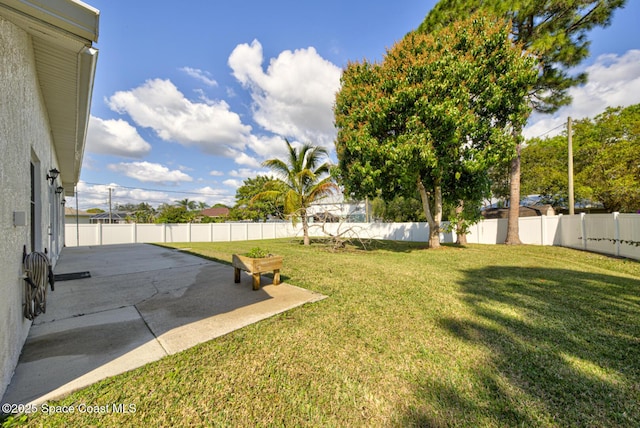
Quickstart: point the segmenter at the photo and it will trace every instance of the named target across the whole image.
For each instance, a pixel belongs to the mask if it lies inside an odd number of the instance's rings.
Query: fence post
[[[613,212],[614,230],[615,248],[616,248],[615,252],[616,256],[620,257],[620,229],[619,216],[619,212]]]
[[[134,222],[132,224],[132,243],[137,243],[137,224],[138,223]]]
[[[166,238],[167,234],[167,224],[165,223],[163,223],[163,227],[162,242],[165,243],[167,242]]]
[[[188,241],[186,242],[192,242],[192,230],[191,225],[193,224],[189,222],[188,224],[187,222],[188,227],[187,228],[187,235]]]
[[[212,242],[213,242],[213,224],[215,223],[209,223],[210,227],[209,228],[209,241]]]
[[[582,212],[581,214],[580,212],[581,231],[583,242],[583,249],[587,251],[587,242],[586,223],[586,216],[584,212]]]
[[[97,235],[98,245],[102,245],[102,223],[98,223]]]
[[[540,218],[541,222],[540,223],[541,243],[542,247],[543,246],[545,245],[546,229],[546,215],[541,215]]]
[[[560,239],[560,241],[559,246],[564,247],[564,242],[562,225],[563,215],[561,212],[557,217],[558,217],[558,221],[557,222],[555,236],[559,235]],[[552,245],[555,246],[555,237]]]

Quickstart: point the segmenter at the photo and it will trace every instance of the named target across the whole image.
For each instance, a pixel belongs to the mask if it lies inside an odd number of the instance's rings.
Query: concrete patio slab
[[[243,275],[241,284],[233,283],[233,267],[196,257],[181,251],[143,244],[129,244],[95,247],[65,248],[55,269],[56,273],[90,271],[92,277],[56,283],[55,292],[49,292],[46,312],[35,319],[11,382],[1,403],[36,404],[55,399],[105,378],[125,372],[300,305],[321,300],[325,296],[284,283],[275,287],[268,278],[263,278],[263,288],[252,291],[250,275]]]

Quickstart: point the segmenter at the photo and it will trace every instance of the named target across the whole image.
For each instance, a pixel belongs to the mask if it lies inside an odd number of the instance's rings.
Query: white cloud
[[[262,165],[260,161],[254,157],[249,155],[245,152],[236,152],[233,157],[236,164],[251,167],[258,168]]]
[[[116,204],[125,204],[130,203],[137,204],[144,202],[156,206],[162,203],[172,203],[172,198],[166,192],[138,189],[124,188],[115,183],[103,185],[91,185],[81,181],[78,184],[78,202],[79,208],[83,210],[96,207],[108,211],[109,190],[111,187],[111,192],[112,208],[115,208]],[[75,208],[75,204],[68,204],[68,206]]]
[[[232,188],[235,189],[241,186],[243,182],[243,180],[229,179],[225,180],[223,182],[224,185]]]
[[[82,165],[83,172],[85,170],[94,170],[99,169],[99,166],[97,166],[96,160],[90,155],[86,153],[85,154],[83,158]]]
[[[232,170],[229,172],[229,176],[234,177],[245,178],[254,177],[261,174],[264,174],[264,171],[250,169],[248,168],[242,168],[238,170]]]
[[[191,190],[188,196],[190,200],[192,200],[204,202],[211,206],[217,203],[222,203],[228,206],[232,206],[235,202],[235,195],[231,195],[227,189],[221,189],[213,188],[209,186],[206,186],[195,190]],[[202,195],[195,195],[195,193],[199,193]]]
[[[168,194],[163,192],[136,188],[135,189],[121,188],[115,188],[112,197],[112,201],[122,204],[131,203],[138,204],[144,202],[154,206],[164,203],[171,203],[173,197]]]
[[[293,51],[288,50],[281,52],[277,58],[271,59],[268,68],[264,71],[262,65],[264,57],[261,44],[256,39],[250,44],[239,44],[230,55],[228,62],[237,80],[245,87],[250,89],[253,102],[253,119],[267,131],[330,148],[335,137],[335,131],[332,107],[339,87],[341,71],[338,67],[320,56],[313,47]]]
[[[640,50],[630,50],[621,56],[613,54],[602,55],[597,58],[595,63],[585,69],[589,79],[585,85],[573,88],[570,91],[573,101],[571,105],[562,108],[553,115],[547,115],[533,114],[524,132],[525,137],[530,138],[543,135],[550,136],[561,134],[569,116],[575,119],[592,118],[601,113],[608,107],[629,106],[640,102]]]
[[[252,135],[248,143],[249,147],[263,160],[274,158],[278,158],[283,159],[288,157],[288,151],[284,138],[277,136],[270,137],[262,136],[254,136]],[[291,141],[293,145],[296,142]]]
[[[228,156],[232,153],[231,149],[243,150],[250,134],[251,127],[242,123],[239,115],[231,111],[229,105],[223,101],[208,101],[204,103],[193,102],[187,99],[170,80],[154,79],[130,91],[118,91],[108,99],[109,107],[116,112],[129,115],[137,125],[152,128],[160,138],[166,141],[174,141],[186,146],[195,146],[209,154]]]
[[[111,164],[107,167],[112,171],[124,174],[128,177],[136,179],[142,182],[147,182],[152,183],[174,185],[180,182],[192,182],[193,178],[179,170],[171,170],[161,164],[146,162],[135,162]]]
[[[228,189],[217,189],[209,186],[193,189],[184,194],[170,193],[160,191],[134,188],[122,187],[116,183],[100,185],[88,184],[80,180],[78,184],[78,205],[81,210],[85,210],[91,208],[100,208],[106,211],[109,209],[109,189],[111,189],[112,210],[118,204],[137,204],[144,202],[156,207],[164,203],[173,204],[177,200],[187,198],[191,200],[206,202],[209,206],[218,203],[222,203],[228,206],[233,206],[235,202],[235,194],[230,194]],[[75,208],[75,201],[68,200],[68,206]]]
[[[215,170],[211,170],[213,171],[210,171],[209,175],[214,176],[224,176],[224,172]]]
[[[225,190],[213,188],[209,186],[204,186],[206,187],[199,188],[192,191],[192,192],[197,193],[201,193],[205,196],[214,196],[223,195],[227,193]]]
[[[283,138],[275,136],[272,137],[251,135],[247,143],[247,147],[256,155],[250,155],[247,150],[243,151],[235,151],[232,156],[236,164],[246,167],[255,168],[261,168],[264,160],[272,158],[286,158],[288,154],[285,143]]]
[[[200,69],[188,67],[182,67],[180,70],[184,72],[188,75],[204,83],[208,86],[212,87],[216,87],[218,84],[216,80],[212,78],[210,73],[206,71]]]
[[[151,145],[147,142],[138,134],[137,129],[122,119],[111,120],[104,120],[95,116],[91,116],[89,121],[86,144],[87,151],[94,153],[133,158],[140,158],[148,154],[151,150]]]

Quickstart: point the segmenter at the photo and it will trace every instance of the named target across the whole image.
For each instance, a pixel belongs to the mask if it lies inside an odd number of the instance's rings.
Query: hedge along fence
[[[133,224],[67,224],[65,230],[65,246],[80,246],[138,243],[211,242],[253,240],[302,237],[301,225],[294,227],[289,223],[220,223],[198,224]],[[520,218],[519,228],[521,241],[526,244],[563,246],[640,260],[640,214],[591,214],[527,217]],[[324,225],[324,231],[334,235],[343,233],[348,237],[366,239],[399,240],[427,242],[429,233],[428,223],[328,223]],[[471,227],[467,239],[469,243],[490,244],[501,244],[506,239],[507,219],[487,219]],[[326,236],[320,224],[311,225],[310,234],[313,238]],[[455,232],[441,233],[441,242],[456,242]]]

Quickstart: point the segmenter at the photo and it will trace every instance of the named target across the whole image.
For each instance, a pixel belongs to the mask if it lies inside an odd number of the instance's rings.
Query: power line
[[[138,187],[131,187],[127,186],[117,185],[98,183],[84,182],[85,184],[97,186],[104,186],[108,187],[121,188],[133,190],[141,190],[159,192],[181,194],[186,194],[202,196],[219,197],[223,195],[218,194],[214,194],[201,192],[179,191],[170,190],[162,189],[154,189]]]
[[[565,127],[566,124],[565,123],[561,123],[561,124],[553,128],[548,130],[543,133],[531,138],[539,138],[550,133],[551,132],[560,128]]]

